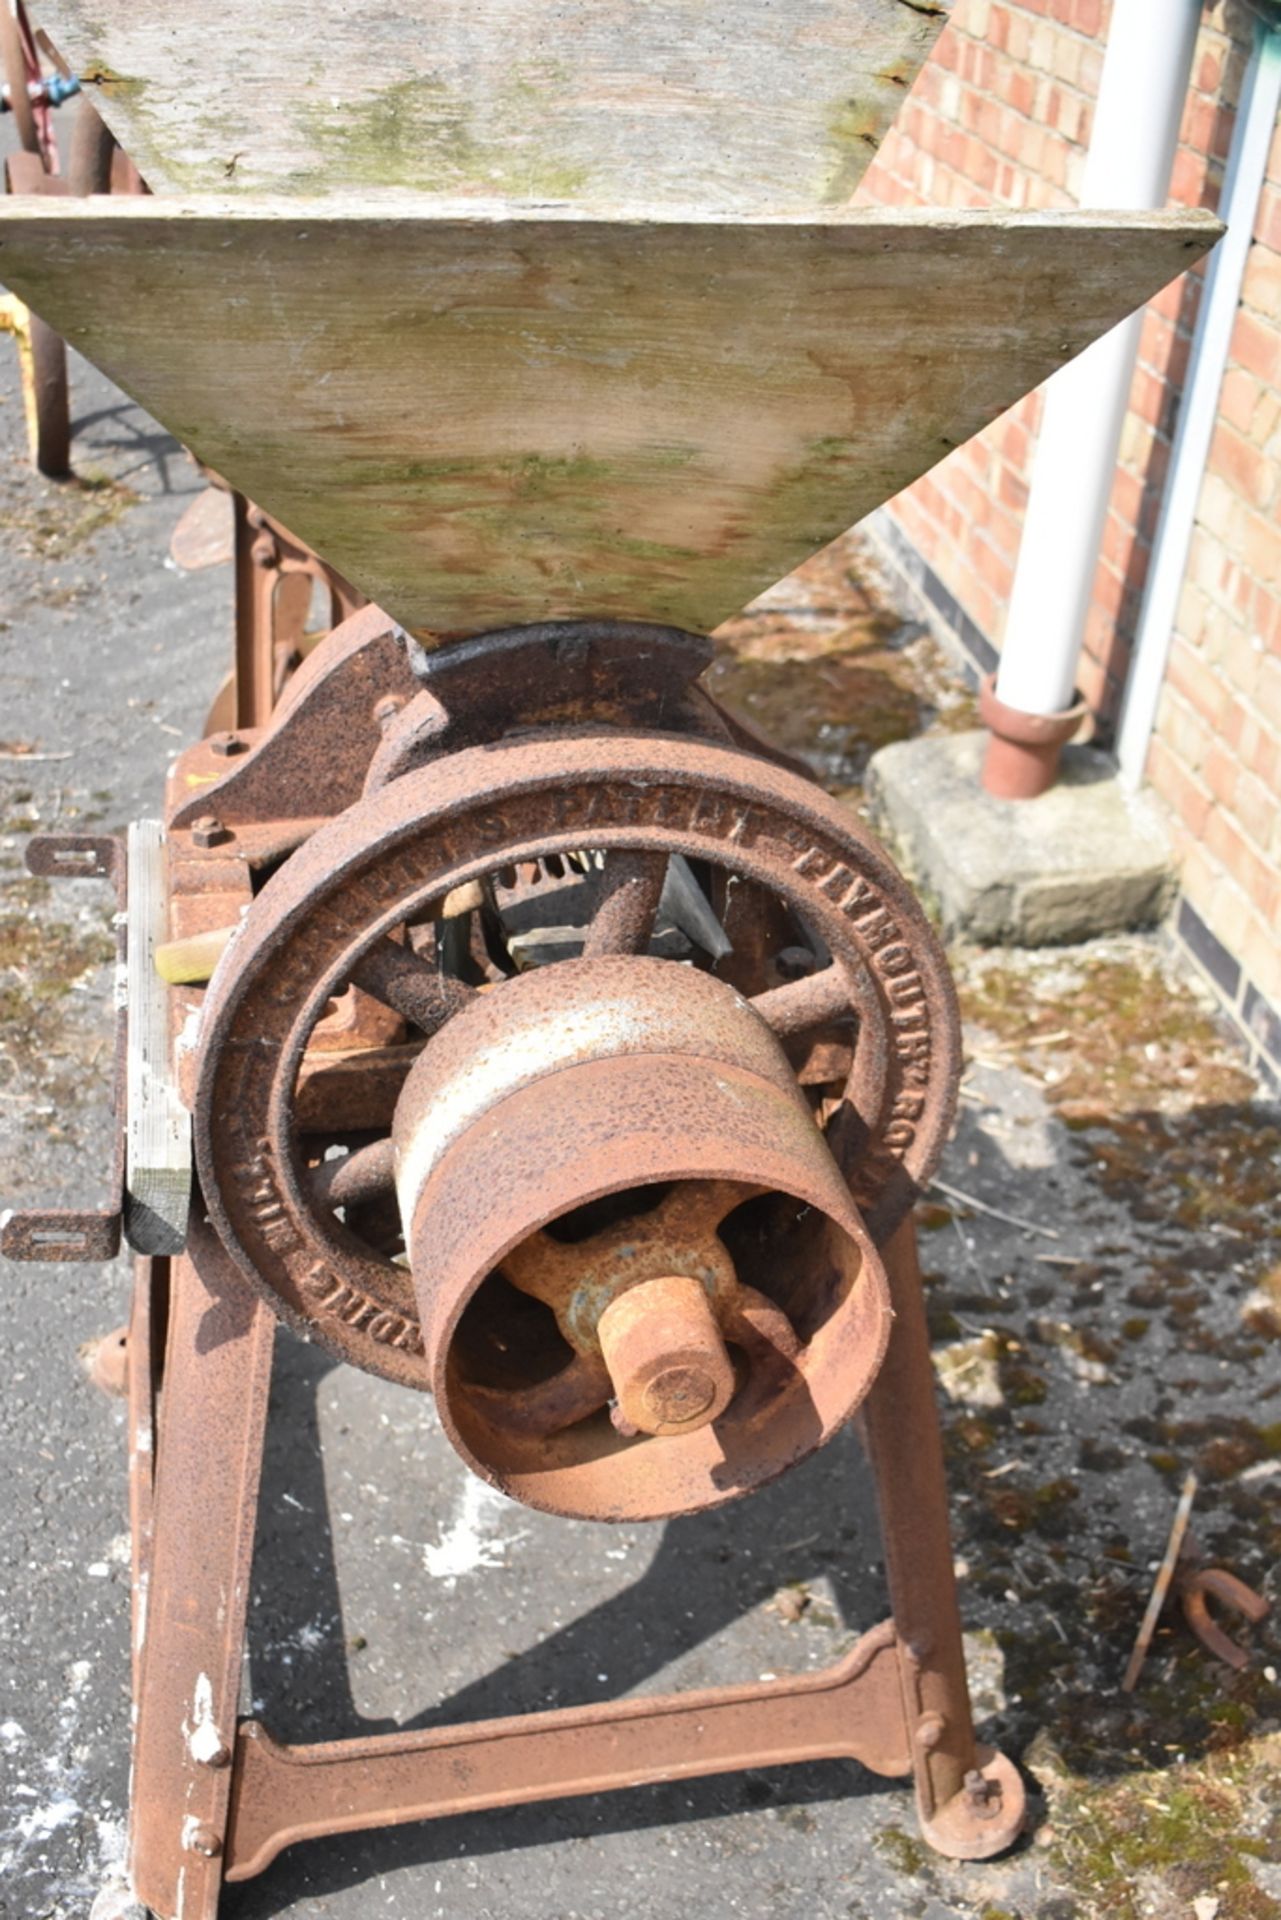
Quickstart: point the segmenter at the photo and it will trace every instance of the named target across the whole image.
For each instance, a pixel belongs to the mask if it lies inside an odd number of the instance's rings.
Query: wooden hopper
[[[281,203],[236,199],[8,202],[0,215],[0,278],[191,448],[414,632],[441,634],[560,616],[619,616],[708,629],[922,473],[1205,252],[1221,229],[1208,213],[1074,214],[848,210],[764,217],[634,206],[606,212],[407,195]]]
[[[75,71],[92,81],[94,103],[156,193],[265,193],[311,196],[345,189],[475,194],[609,207],[641,196],[649,208],[691,205],[721,212],[803,210],[847,202],[946,19],[947,5],[918,0],[650,0],[322,0],[303,10],[292,0],[221,0],[217,7],[140,6],[137,0],[34,0],[31,9]]]
[[[0,218],[0,277],[204,459],[416,633],[437,635],[559,616],[618,616],[709,628],[924,471],[1203,253],[1219,230],[1207,214],[1089,216],[850,211],[848,199],[947,15],[916,0],[741,0],[730,10],[689,0],[350,0],[313,7],[302,32],[293,0],[225,0],[190,17],[121,0],[43,0],[40,18],[64,57],[95,82],[94,102],[159,195],[149,203],[7,206]]]

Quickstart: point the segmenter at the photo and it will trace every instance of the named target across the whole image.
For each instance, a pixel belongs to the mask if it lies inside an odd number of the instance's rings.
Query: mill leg
[[[1024,1815],[1024,1790],[1016,1768],[997,1751],[976,1747],[965,1669],[950,1536],[944,1464],[914,1226],[909,1217],[882,1251],[895,1315],[887,1356],[862,1410],[864,1440],[876,1484],[893,1617],[899,1641],[906,1719],[912,1734],[914,1775],[922,1834],[937,1850],[953,1858],[986,1858],[1005,1849],[1017,1835]]]
[[[214,1920],[218,1902],[242,1667],[246,1614],[275,1320],[204,1226],[194,1226],[187,1254],[171,1262],[167,1345],[150,1504],[150,1542],[136,1592],[135,1653],[138,1677],[131,1816],[131,1877],[136,1898],[163,1920]],[[135,1467],[135,1508],[141,1491],[145,1525],[145,1478]]]
[[[165,1257],[139,1256],[135,1263],[135,1278],[126,1344],[127,1359],[129,1502],[131,1544],[133,1613],[131,1642],[133,1698],[140,1695],[142,1638],[146,1623],[146,1597],[149,1585],[155,1472],[155,1437],[170,1289],[170,1261]]]

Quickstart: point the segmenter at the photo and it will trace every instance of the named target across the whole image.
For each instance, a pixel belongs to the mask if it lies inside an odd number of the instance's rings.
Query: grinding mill
[[[84,835],[33,842],[34,868],[111,879],[121,901],[120,1163],[106,1211],[13,1214],[3,1232],[14,1258],[107,1258],[123,1232],[140,1255],[126,1350],[133,1465],[135,1676],[131,1874],[137,1899],[165,1920],[213,1920],[221,1891],[308,1836],[821,1756],[913,1780],[924,1838],[951,1857],[990,1857],[1018,1834],[1024,1793],[1012,1764],[974,1742],[911,1208],[949,1133],[959,1070],[958,1015],[943,953],[912,890],[852,812],[717,705],[705,682],[711,628],[1003,410],[1208,248],[1218,229],[1204,214],[894,214],[849,208],[858,173],[939,23],[896,0],[802,0],[747,10],[731,44],[693,0],[569,10],[549,73],[541,11],[517,0],[404,9],[322,8],[317,111],[291,112],[289,10],[277,4],[140,22],[125,0],[51,0],[42,22],[75,70],[105,74],[99,109],[153,191],[149,197],[9,198],[0,216],[0,276],[238,491],[235,677],[208,733],[174,760],[162,813],[118,842]],[[752,1494],[858,1419],[881,1514],[891,1611],[826,1672],[435,1728],[286,1746],[240,1707],[242,1653],[272,1350],[278,1321],[352,1366],[431,1397],[443,1431],[473,1474],[537,1510],[605,1523],[692,1514]],[[305,651],[281,638],[290,574],[327,586],[336,624]],[[357,150],[392,73],[411,143]],[[831,152],[833,103],[859,99],[862,133]]]

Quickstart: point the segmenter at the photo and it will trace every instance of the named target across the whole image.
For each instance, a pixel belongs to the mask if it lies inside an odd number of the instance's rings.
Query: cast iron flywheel
[[[204,1198],[223,1241],[285,1319],[344,1359],[436,1395],[449,1437],[479,1473],[538,1508],[608,1518],[649,1518],[721,1502],[768,1480],[827,1440],[867,1392],[883,1354],[890,1316],[878,1248],[931,1170],[953,1116],[958,1030],[946,963],[917,903],[883,852],[842,808],[797,774],[733,746],[649,733],[569,728],[468,748],[399,774],[321,828],[263,885],[218,968],[203,1010],[195,1142]]]

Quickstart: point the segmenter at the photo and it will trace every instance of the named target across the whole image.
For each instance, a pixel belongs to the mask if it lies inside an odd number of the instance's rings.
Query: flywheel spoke
[[[410,948],[387,936],[375,944],[358,962],[350,977],[359,988],[386,1004],[429,1035],[475,998],[475,990],[456,978],[439,973],[433,964]]]
[[[779,1037],[802,1032],[810,1027],[851,1013],[851,987],[844,970],[835,962],[821,970],[754,996],[749,1004]]]
[[[496,1426],[533,1437],[551,1436],[584,1420],[604,1407],[613,1396],[613,1387],[602,1361],[597,1357],[578,1355],[555,1376],[534,1386],[510,1390],[473,1386],[468,1388],[468,1399],[487,1414]]]
[[[581,1275],[583,1265],[581,1249],[555,1240],[546,1232],[536,1232],[509,1251],[500,1262],[501,1271],[517,1289],[557,1311],[562,1308]]]
[[[390,1192],[394,1183],[393,1142],[388,1138],[362,1147],[344,1156],[324,1161],[310,1172],[308,1184],[318,1205],[330,1208],[358,1206],[379,1198]]]
[[[653,852],[615,852],[607,855],[600,903],[585,936],[582,952],[584,959],[610,955],[644,953],[650,941],[666,875],[667,855]]]
[[[729,1339],[745,1347],[755,1371],[759,1364],[785,1363],[789,1371],[802,1350],[802,1343],[787,1315],[764,1294],[753,1288],[740,1284],[734,1310],[727,1328]]]
[[[665,1237],[681,1241],[692,1250],[714,1233],[729,1214],[751,1197],[766,1190],[760,1186],[746,1182],[726,1180],[701,1180],[678,1183],[646,1222]]]

